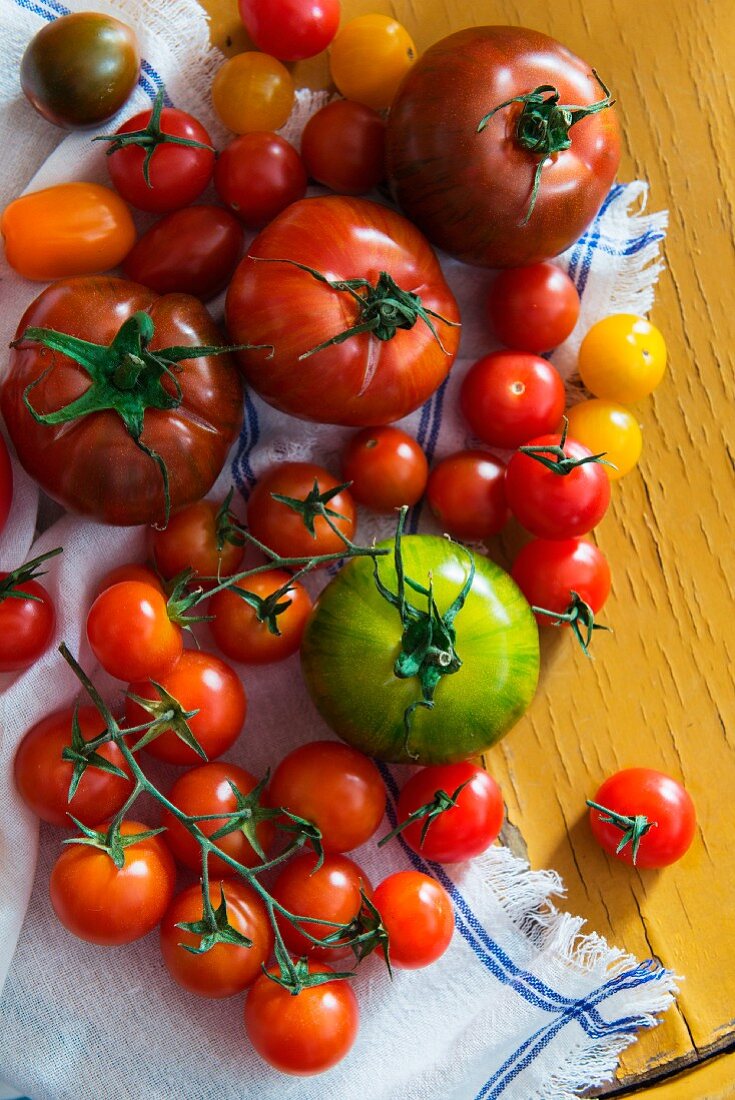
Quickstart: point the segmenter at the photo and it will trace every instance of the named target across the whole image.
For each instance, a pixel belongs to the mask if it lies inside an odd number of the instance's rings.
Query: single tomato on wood
[[[605,851],[626,863],[642,868],[659,868],[667,866],[680,859],[690,847],[696,831],[696,811],[691,797],[682,784],[665,774],[650,768],[634,767],[620,771],[605,780],[592,800],[588,800],[590,825],[595,838]]]

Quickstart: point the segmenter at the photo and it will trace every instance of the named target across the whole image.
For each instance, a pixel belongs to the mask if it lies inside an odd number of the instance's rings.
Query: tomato
[[[34,579],[15,579],[15,574],[0,570],[0,672],[16,672],[30,667],[46,650],[51,643],[56,622],[56,616],[54,603],[45,587]],[[14,592],[26,595],[14,596]]]
[[[210,626],[214,640],[222,652],[232,660],[250,664],[263,664],[285,659],[298,651],[312,604],[310,595],[298,580],[291,580],[290,574],[282,570],[271,570],[248,577],[230,589],[214,594],[209,605],[209,614],[214,616]],[[238,591],[249,593],[266,603],[260,606],[265,617],[259,618],[257,608],[238,595]],[[285,585],[289,587],[273,606],[265,602]],[[275,613],[275,622],[279,632],[273,633],[268,624],[268,615],[272,609]]]
[[[454,914],[451,900],[445,889],[434,879],[417,871],[404,871],[392,874],[382,881],[375,890],[373,902],[379,912],[389,937],[389,958],[394,967],[405,969],[417,969],[431,964],[443,954],[449,945],[454,931]]]
[[[275,350],[271,359],[264,350],[237,353],[247,381],[270,405],[303,419],[357,426],[373,426],[397,420],[417,408],[440,386],[454,361],[459,342],[458,309],[432,250],[413,226],[390,209],[364,199],[330,196],[305,199],[289,207],[259,234],[234,275],[226,300],[227,329],[237,343],[270,344]],[[355,279],[362,305],[348,291],[333,284]],[[362,323],[371,327],[339,342],[329,343]],[[300,263],[332,280],[329,285],[293,264]],[[402,304],[398,316],[390,302],[397,298]]]
[[[567,473],[556,473],[528,454],[518,451],[509,460],[506,476],[506,492],[508,503],[515,517],[531,533],[543,539],[566,539],[585,534],[598,524],[606,512],[610,498],[610,485],[604,466],[596,462],[588,462],[575,466]],[[528,447],[557,448],[561,447],[566,460],[588,459],[592,453],[578,441],[558,435],[547,434],[528,441]]]
[[[368,878],[359,866],[346,856],[335,854],[326,856],[318,870],[316,853],[307,852],[290,860],[279,874],[271,890],[272,895],[278,903],[294,915],[310,917],[346,925],[356,917],[362,906],[362,891],[371,898],[372,889]],[[290,954],[322,959],[330,962],[351,954],[350,944],[328,948],[316,946],[289,921],[278,914],[277,920],[285,944]],[[309,923],[302,926],[311,936],[324,939],[335,931],[329,924]]]
[[[499,351],[486,356],[475,363],[464,377],[460,392],[460,409],[477,438],[492,446],[515,449],[536,436],[555,431],[561,421],[566,400],[564,384],[559,374],[551,364],[536,355],[511,351]]]
[[[30,280],[46,281],[107,271],[120,263],[134,244],[136,233],[130,212],[124,202],[110,189],[94,183],[73,182],[60,184],[23,195],[6,206],[0,218],[0,227],[8,263],[20,275]]]
[[[329,103],[314,114],[307,123],[302,134],[301,153],[308,173],[311,178],[341,194],[363,194],[375,188],[385,177],[385,122],[377,112],[363,104],[348,100],[336,100]]]
[[[338,553],[344,549],[345,541],[333,528],[325,515],[317,513],[313,521],[314,535],[307,527],[300,513],[282,502],[274,499],[272,493],[303,501],[318,487],[318,493],[323,495],[339,487],[339,483],[328,471],[314,464],[299,462],[286,462],[274,466],[259,479],[249,499],[247,517],[250,534],[282,557],[309,557]],[[356,508],[349,492],[344,489],[329,498],[325,506],[329,511],[329,521],[348,539],[352,539],[356,525]]]
[[[340,16],[340,0],[260,0],[238,0],[239,13],[248,33],[259,50],[285,61],[297,61],[315,56],[327,47],[336,33]]]
[[[590,65],[547,36],[520,26],[469,27],[437,42],[415,64],[396,95],[388,120],[387,165],[389,181],[399,205],[435,245],[466,262],[491,267],[531,265],[559,254],[577,240],[596,215],[614,180],[620,157],[620,136],[615,110]],[[572,104],[572,120],[560,118],[561,108]],[[517,97],[534,97],[537,102],[512,102]],[[594,113],[576,108],[596,104]],[[535,179],[540,185],[533,201]],[[552,100],[557,91],[558,111]]]
[[[43,820],[55,826],[72,827],[69,814],[90,827],[101,819],[113,816],[120,808],[131,791],[131,778],[113,774],[93,765],[85,768],[72,799],[68,797],[75,765],[62,759],[63,749],[71,747],[75,708],[66,708],[47,715],[27,731],[16,752],[14,762],[14,777],[17,790],[29,808]],[[107,728],[95,707],[83,706],[78,709],[77,718],[82,739],[86,742],[93,740]],[[128,773],[127,765],[119,748],[111,741],[97,748],[98,755],[118,769]]]
[[[243,547],[227,540],[227,516],[222,514],[222,503],[209,500],[200,500],[189,505],[171,517],[167,526],[162,529],[153,529],[151,536],[153,554],[157,567],[165,579],[172,579],[186,569],[193,569],[197,577],[225,577],[236,572],[244,553]]]
[[[320,1073],[337,1064],[349,1052],[357,1035],[359,1016],[357,998],[346,980],[336,980],[305,988],[295,996],[263,973],[246,994],[244,1016],[246,1033],[255,1051],[269,1064],[284,1073],[303,1076]],[[330,968],[313,960],[309,965],[309,973],[331,973]]]
[[[666,367],[667,355],[665,342],[660,331],[643,317],[630,314],[616,314],[604,318],[592,326],[583,339],[579,352],[579,374],[586,388],[596,397],[623,404],[631,404],[650,394],[661,381]]]
[[[172,670],[157,678],[157,683],[180,703],[184,711],[198,711],[188,722],[189,728],[209,760],[228,751],[240,735],[247,714],[247,698],[239,676],[223,661],[214,655],[195,650],[185,650]],[[177,736],[173,729],[169,728],[146,746],[148,752],[157,759],[180,765],[196,765],[202,757]],[[126,723],[130,726],[137,726],[151,720],[151,715],[141,706],[128,696],[125,702]],[[128,691],[142,698],[156,701],[162,698],[152,682],[130,683]]]
[[[396,814],[399,825],[406,821],[411,814],[434,801],[439,790],[451,798],[460,786],[462,787],[453,806],[432,817],[422,841],[422,834],[427,821],[426,817],[417,820],[402,830],[401,835],[409,847],[429,860],[442,863],[452,863],[470,859],[482,853],[498,836],[503,823],[504,809],[502,794],[496,781],[483,769],[468,761],[455,764],[424,768],[412,775],[401,789]]]
[[[531,610],[512,579],[491,561],[443,538],[423,535],[402,538],[401,552],[405,576],[426,588],[431,579],[436,612],[429,618],[428,597],[406,587],[405,598],[416,614],[404,614],[376,588],[371,560],[352,558],[322,592],[307,627],[301,647],[302,668],[309,693],[323,718],[340,737],[371,755],[396,762],[429,764],[456,762],[486,750],[515,724],[534,696],[538,675],[538,634]],[[399,586],[393,553],[378,559],[378,574],[387,591],[397,597]],[[431,660],[418,661],[422,645],[432,645]],[[378,545],[395,550],[393,541]]]
[[[173,896],[175,880],[175,864],[161,836],[153,836],[125,847],[123,868],[118,869],[109,855],[98,848],[78,843],[67,845],[52,869],[50,879],[50,893],[52,905],[61,923],[77,937],[92,943],[109,946],[129,943],[144,936],[159,924]],[[137,821],[124,820],[119,828],[123,837],[144,833],[149,827]]]
[[[609,595],[611,582],[609,565],[603,553],[592,543],[584,539],[569,538],[557,540],[535,539],[523,546],[513,564],[511,574],[530,604],[561,615],[569,608],[574,591],[596,613],[603,607]],[[555,620],[547,616],[536,615],[537,620],[540,625],[551,625]]]
[[[432,470],[429,476],[426,492],[427,503],[445,532],[459,539],[476,540],[488,538],[500,532],[509,518],[504,485],[506,465],[490,454],[480,451],[461,451],[442,459]]]
[[[598,790],[593,801],[598,808],[590,804],[590,825],[595,838],[605,851],[623,861],[641,868],[658,868],[670,865],[684,855],[692,843],[696,829],[696,811],[690,795],[680,783],[665,774],[649,768],[635,767],[622,770],[606,780]],[[614,821],[605,821],[612,816]]]
[[[565,272],[555,264],[548,262],[502,271],[492,284],[487,302],[488,316],[493,334],[503,344],[518,351],[537,353],[550,351],[565,341],[576,325],[580,308],[579,294],[574,283]]]
[[[214,176],[214,183],[220,198],[248,228],[260,229],[290,204],[304,197],[307,185],[307,174],[303,161],[294,147],[277,134],[268,132],[245,133],[232,141],[219,155]]]
[[[166,470],[171,507],[174,511],[205,495],[214,483],[239,432],[242,416],[242,385],[232,359],[226,354],[183,359],[172,372],[170,356],[156,357],[155,350],[221,345],[223,340],[203,305],[192,297],[177,294],[161,297],[132,282],[105,277],[64,280],[45,289],[26,311],[18,324],[17,342],[30,327],[49,328],[98,345],[111,345],[103,366],[96,361],[85,366],[29,337],[11,350],[9,371],[2,389],[0,407],[22,465],[48,494],[68,509],[110,523],[131,525],[166,519],[166,487],[158,455]],[[100,401],[99,411],[86,415],[75,403],[85,395]],[[54,415],[53,423],[41,423],[25,405],[24,395],[38,416]],[[76,345],[72,353],[84,360],[87,354]]]
[[[259,52],[245,52],[230,58],[216,72],[212,87],[212,97],[215,110],[221,121],[228,129],[241,134],[257,131],[275,131],[285,124],[291,111],[295,92],[293,80],[288,70],[275,58]]]
[[[234,783],[242,795],[248,795],[256,785],[256,778],[244,769],[228,762],[214,762],[188,770],[174,783],[168,795],[169,800],[184,813],[191,815],[222,813],[231,815],[237,808],[237,801],[230,783]],[[202,865],[199,844],[188,831],[168,810],[164,810],[162,822],[166,827],[166,840],[175,857],[184,866],[200,874]],[[228,855],[248,867],[257,866],[262,860],[250,843],[242,829],[236,829],[217,840],[217,846]],[[274,827],[269,820],[257,824],[256,835],[259,845],[266,853],[273,841]],[[231,875],[234,871],[226,861],[210,854],[208,861],[210,876]],[[223,817],[197,823],[204,834],[209,837],[227,822]]]
[[[403,505],[413,505],[422,497],[428,477],[428,462],[422,449],[410,435],[398,428],[384,426],[376,428],[366,428],[350,437],[342,454],[342,472],[345,479],[350,482],[350,493],[359,503],[376,511],[388,513]]]
[[[137,82],[140,66],[139,48],[135,33],[129,26],[110,16],[96,12],[69,13],[45,25],[31,40],[21,60],[20,79],[22,90],[35,109],[45,118],[56,125],[70,128],[92,126],[112,117],[127,101]]]
[[[0,435],[0,535],[5,527],[10,511],[13,497],[13,472],[8,450],[2,435]]]
[[[215,152],[208,132],[192,115],[174,108],[162,107],[163,97],[160,92],[153,107],[135,115],[122,124],[109,139],[111,143],[107,150],[107,167],[112,183],[123,198],[138,209],[158,213],[164,213],[185,207],[198,197],[210,181],[215,164]],[[176,138],[176,142],[166,141],[166,135]],[[140,135],[139,142],[132,139],[132,134]]]
[[[148,566],[135,563],[128,563],[114,568],[102,578],[96,590],[96,596],[115,584],[125,581],[134,581],[146,584],[155,588],[163,595],[165,595],[163,586],[157,574]]]
[[[282,759],[275,771],[269,789],[269,804],[281,807],[317,825],[321,831],[324,851],[330,854],[347,852],[366,842],[376,831],[383,817],[386,799],[385,787],[377,767],[368,757],[346,745],[331,741],[316,741],[301,745]]]
[[[613,402],[593,398],[571,407],[567,413],[571,435],[595,453],[604,452],[611,465],[604,467],[610,480],[617,480],[636,466],[642,450],[642,433],[636,417],[627,409]]]
[[[170,620],[165,596],[160,590],[144,582],[131,580],[119,582],[104,590],[96,597],[88,613],[86,625],[87,638],[95,656],[102,666],[110,675],[127,682],[150,678],[158,680],[172,670],[182,656],[183,644],[181,628]]]
[[[262,973],[261,967],[267,962],[273,947],[273,934],[265,906],[255,891],[243,883],[232,878],[210,883],[209,896],[214,911],[220,907],[224,895],[228,923],[239,933],[252,941],[251,947],[219,942],[202,954],[194,954],[185,947],[200,947],[202,936],[181,928],[180,923],[200,922],[204,916],[201,885],[190,886],[175,897],[164,916],[160,928],[160,943],[164,962],[172,978],[190,993],[210,998],[226,998],[242,992]]]
[[[243,241],[242,229],[236,219],[220,207],[201,205],[174,211],[153,225],[139,240],[127,256],[122,266],[126,277],[160,294],[179,292],[193,295],[203,300],[214,297],[226,286],[241,256]]]
[[[405,28],[394,19],[382,14],[366,14],[353,19],[340,30],[333,42],[330,51],[330,69],[332,78],[342,95],[377,110],[383,110],[390,107],[399,84],[414,63],[417,55],[416,47]]]

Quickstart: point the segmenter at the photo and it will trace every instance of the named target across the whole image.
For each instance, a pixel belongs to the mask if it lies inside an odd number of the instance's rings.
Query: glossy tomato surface
[[[274,345],[273,358],[266,351],[239,352],[238,358],[247,380],[262,397],[275,407],[306,420],[357,426],[373,426],[394,421],[414,410],[436,390],[451,368],[459,342],[459,328],[447,324],[459,320],[456,303],[430,247],[413,225],[390,209],[364,199],[336,196],[305,199],[290,206],[259,235],[234,275],[226,301],[227,326],[234,341]],[[421,318],[410,328],[398,328],[390,339],[380,340],[371,333],[361,333],[300,359],[314,348],[360,323],[364,312],[348,292],[337,290],[288,262],[261,262],[257,259],[296,261],[324,274],[329,280],[366,280],[374,288],[382,271],[389,274],[401,290],[418,295],[424,307],[447,320],[432,319],[443,348]]]
[[[11,351],[9,372],[2,388],[0,406],[22,465],[47,493],[70,510],[113,524],[130,525],[164,520],[163,479],[157,462],[137,447],[118,414],[108,409],[63,424],[38,424],[24,404],[23,396],[30,385],[29,400],[39,414],[53,413],[81,397],[90,387],[89,373],[65,355],[29,340]],[[169,472],[172,511],[206,495],[214,482],[238,433],[242,417],[242,385],[229,354],[182,360],[174,376],[182,394],[181,405],[172,409],[147,408],[144,415],[142,442],[162,457]],[[110,344],[124,322],[139,310],[149,315],[155,327],[150,349],[178,346],[222,346],[225,342],[201,302],[187,295],[158,295],[135,283],[109,277],[66,279],[46,288],[25,312],[18,326],[17,339],[31,326],[51,328],[97,344]],[[174,382],[166,376],[163,386],[168,394],[175,395]]]
[[[228,144],[218,157],[214,175],[214,184],[221,199],[243,224],[252,229],[261,229],[291,203],[303,198],[307,185],[307,173],[302,160],[295,148],[280,135],[270,132],[259,131],[240,135]]]
[[[499,533],[505,525],[510,515],[505,496],[505,464],[487,452],[477,451],[463,451],[449,455],[436,464],[430,473],[426,489],[426,499],[443,532],[459,539],[468,540],[482,540]]]
[[[135,681],[150,678],[158,679],[171,671],[181,657],[183,646],[181,627],[169,620],[166,598],[159,587],[140,580],[124,580],[101,590],[88,611],[86,626],[87,638],[95,656],[109,674],[123,681]]]
[[[46,588],[37,581],[31,579],[12,587],[12,591],[25,594],[30,599],[3,593],[2,584],[11,575],[0,570],[0,672],[14,672],[23,670],[33,664],[50,645],[56,621],[55,606]]]
[[[389,426],[376,428],[366,428],[350,437],[342,453],[342,472],[345,480],[350,482],[349,491],[358,502],[378,512],[390,513],[403,505],[413,505],[422,497],[428,477],[428,464],[425,453],[413,437],[401,429]]]
[[[416,871],[404,871],[391,874],[377,886],[373,898],[389,937],[389,952],[392,965],[399,968],[416,969],[429,965],[441,957],[451,941],[455,924],[452,903],[447,891],[432,877]]]
[[[401,789],[396,811],[397,823],[405,822],[412,814],[434,801],[439,791],[452,798],[461,786],[455,804],[432,819],[423,837],[426,818],[418,819],[407,826],[400,834],[409,847],[429,860],[445,864],[470,859],[482,853],[497,837],[503,823],[504,805],[501,791],[497,783],[485,770],[468,761],[425,768],[413,774]]]
[[[636,466],[642,451],[643,439],[640,425],[635,415],[628,409],[614,402],[595,398],[575,405],[568,410],[569,431],[571,435],[594,453],[605,452],[606,460],[611,464],[604,467],[609,479],[616,480],[628,473]]]
[[[546,262],[504,271],[493,282],[488,296],[487,312],[493,334],[503,344],[518,351],[536,353],[552,351],[572,333],[579,315],[580,298],[574,282],[558,265]]]
[[[329,517],[333,528],[324,516],[318,514],[314,519],[314,535],[309,531],[300,513],[282,501],[274,499],[273,493],[303,502],[317,485],[320,495],[337,488],[340,482],[321,466],[303,462],[284,462],[271,467],[259,479],[249,499],[247,517],[250,533],[267,547],[284,557],[309,557],[339,553],[345,546],[344,535],[348,540],[353,537],[356,525],[356,509],[348,489],[342,490],[330,498],[325,507],[338,514]]]
[[[566,539],[586,534],[598,524],[605,514],[610,500],[610,485],[604,466],[596,462],[584,462],[564,474],[556,472],[522,451],[517,451],[509,460],[506,476],[506,492],[508,503],[515,517],[530,532],[542,539]],[[564,456],[575,460],[588,459],[592,453],[578,441],[568,437],[563,446]],[[562,437],[549,434],[529,440],[527,447],[560,447]]]
[[[564,411],[566,397],[563,380],[554,367],[544,359],[534,354],[512,351],[498,351],[483,357],[472,366],[463,379],[460,392],[460,410],[476,436],[488,445],[506,448],[517,448],[536,436],[554,431],[559,427]]]
[[[429,764],[455,762],[484,751],[512,727],[528,706],[535,692],[539,669],[538,634],[531,610],[513,580],[494,563],[438,536],[407,536],[402,542],[405,575],[425,587],[432,576],[434,596],[439,612],[445,616],[469,579],[472,559],[476,570],[466,601],[454,618],[455,652],[462,665],[441,678],[435,690],[433,709],[417,706],[412,713],[408,738],[404,723],[405,711],[423,698],[417,676],[397,677],[394,670],[404,634],[399,610],[377,590],[370,561],[363,558],[351,560],[322,592],[301,644],[302,667],[309,692],[322,716],[341,738],[373,756],[396,762]],[[392,555],[378,559],[380,580],[395,595],[397,578]],[[407,594],[413,607],[426,611],[428,599],[412,591]],[[393,550],[393,542],[379,544]]]
[[[253,50],[230,57],[217,71],[212,86],[212,97],[215,110],[223,124],[233,132],[241,134],[259,131],[276,131],[288,120],[294,100],[294,83],[289,70],[274,57]]]
[[[311,117],[304,128],[301,145],[301,154],[310,177],[340,194],[364,194],[376,187],[385,177],[385,122],[377,112],[361,103],[338,99],[327,104]]]
[[[264,664],[285,659],[298,651],[312,604],[311,597],[303,585],[284,570],[268,570],[245,579],[232,587],[217,593],[210,599],[209,612],[214,617],[210,625],[214,640],[223,653],[232,660],[249,664]],[[249,593],[265,602],[285,586],[285,590],[274,606],[278,633],[274,633],[268,626],[267,614],[260,618],[257,609],[237,592]]]
[[[603,607],[609,594],[611,583],[610,568],[602,551],[590,541],[580,538],[557,540],[534,539],[522,547],[513,564],[511,574],[531,605],[561,614],[568,610],[575,592],[596,613]],[[543,615],[536,615],[540,625],[550,625],[554,619]]]
[[[515,103],[494,113],[483,132],[476,132],[485,115],[506,101],[545,85],[558,89],[561,104],[591,105],[605,96],[589,65],[547,35],[521,27],[489,26],[463,29],[434,44],[415,64],[398,91],[388,119],[387,175],[400,206],[436,246],[467,262],[488,267],[520,266],[550,259],[577,240],[598,211],[614,179],[620,156],[620,136],[614,107],[578,120],[569,132],[571,147],[552,156],[543,168],[536,204],[525,225],[539,156],[520,147],[515,134],[523,104]]]
[[[220,548],[219,516],[222,503],[209,500],[199,500],[173,515],[164,529],[154,529],[150,535],[156,565],[163,577],[171,580],[184,570],[193,569],[197,577],[208,577],[227,576],[235,572],[243,556],[243,547],[224,539]]]
[[[405,27],[395,19],[381,13],[369,13],[352,18],[338,33],[330,49],[330,73],[339,91],[347,98],[368,106],[378,112],[390,107],[400,82],[416,60],[417,49]]]
[[[354,861],[343,855],[333,854],[326,856],[321,866],[317,869],[317,855],[312,852],[306,852],[290,860],[280,872],[272,888],[272,896],[291,914],[349,926],[362,907],[362,893],[372,897],[372,889],[368,877]],[[339,943],[333,947],[322,947],[315,944],[293,923],[279,914],[277,920],[287,949],[294,955],[318,958],[329,962],[351,955],[350,944]],[[329,923],[305,923],[301,927],[313,937],[323,939],[333,934],[335,930]]]
[[[240,16],[251,38],[258,49],[283,61],[295,61],[312,57],[326,48],[336,33],[340,16],[340,0],[237,0]]]
[[[615,814],[632,819],[639,815],[655,823],[641,838],[635,861],[632,842],[617,850],[625,834],[625,829],[605,820],[606,814],[598,809],[590,808],[590,824],[593,834],[605,851],[628,864],[634,863],[638,868],[658,868],[670,865],[682,857],[690,847],[694,838],[697,823],[695,806],[689,793],[677,780],[654,769],[637,767],[622,770],[607,779],[599,788],[593,801]]]

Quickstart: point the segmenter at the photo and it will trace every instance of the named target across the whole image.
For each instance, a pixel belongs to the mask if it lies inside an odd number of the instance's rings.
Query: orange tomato
[[[274,131],[283,126],[289,116],[294,100],[294,82],[289,72],[281,62],[266,54],[251,51],[234,56],[225,62],[216,73],[212,87],[212,97],[215,110],[225,126],[236,133],[241,134],[259,131]]]

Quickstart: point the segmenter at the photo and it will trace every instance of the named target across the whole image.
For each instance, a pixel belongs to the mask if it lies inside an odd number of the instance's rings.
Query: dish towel
[[[458,930],[444,958],[425,971],[397,972],[392,983],[375,957],[365,961],[354,984],[362,1008],[358,1043],[343,1063],[316,1079],[292,1079],[273,1072],[250,1052],[243,1030],[241,999],[206,1003],[183,992],[168,979],[154,935],[122,949],[99,949],[75,939],[54,919],[48,898],[48,874],[60,848],[60,833],[38,825],[15,794],[11,776],[14,748],[31,723],[74,698],[78,686],[53,646],[33,668],[0,686],[0,1079],[36,1100],[361,1100],[562,1100],[611,1079],[620,1052],[672,1002],[674,977],[651,960],[639,962],[582,928],[583,921],[554,907],[563,885],[552,870],[534,870],[500,846],[468,865],[432,867],[397,841],[379,854],[372,843],[354,855],[375,883],[395,869],[415,867],[435,874],[453,896]],[[58,609],[56,646],[64,638],[90,673],[95,669],[84,635],[84,616],[97,582],[114,564],[146,557],[143,529],[111,529],[67,515],[44,499],[15,463],[16,493],[11,519],[0,541],[0,567],[9,568],[56,545],[65,547],[45,577]],[[580,335],[600,316],[615,311],[647,312],[651,307],[666,216],[644,214],[645,183],[614,186],[592,228],[560,261],[582,292],[581,323],[553,360],[565,376],[572,370]],[[70,178],[105,181],[104,156],[87,133],[64,134],[37,118],[18,90],[16,73],[24,46],[42,24],[70,10],[56,0],[0,0],[6,58],[0,74],[0,200]],[[71,8],[107,10],[137,27],[145,59],[137,90],[123,117],[145,106],[163,83],[170,101],[200,117],[221,149],[227,138],[211,112],[208,89],[220,56],[209,47],[206,20],[195,0],[121,0],[115,5],[73,1]],[[247,725],[230,757],[260,775],[298,743],[330,735],[305,695],[296,658],[268,669],[240,669],[250,702]],[[333,467],[345,430],[304,424],[278,414],[250,395],[241,435],[213,497],[235,482],[243,502],[259,471],[275,459],[307,457]],[[461,355],[447,384],[406,423],[432,459],[471,442],[456,413],[456,389],[468,365],[490,349],[478,307],[491,276],[446,259],[445,272],[460,302],[464,322]],[[21,280],[5,264],[2,275],[1,343],[7,346],[22,311],[42,287]],[[286,134],[296,140],[305,118],[325,97],[303,92]],[[405,769],[382,767],[390,798],[383,833],[395,823],[395,799]],[[384,521],[364,516],[359,538],[389,533]],[[433,529],[424,512],[413,510],[411,529]],[[111,698],[120,698],[120,685],[98,679]]]

